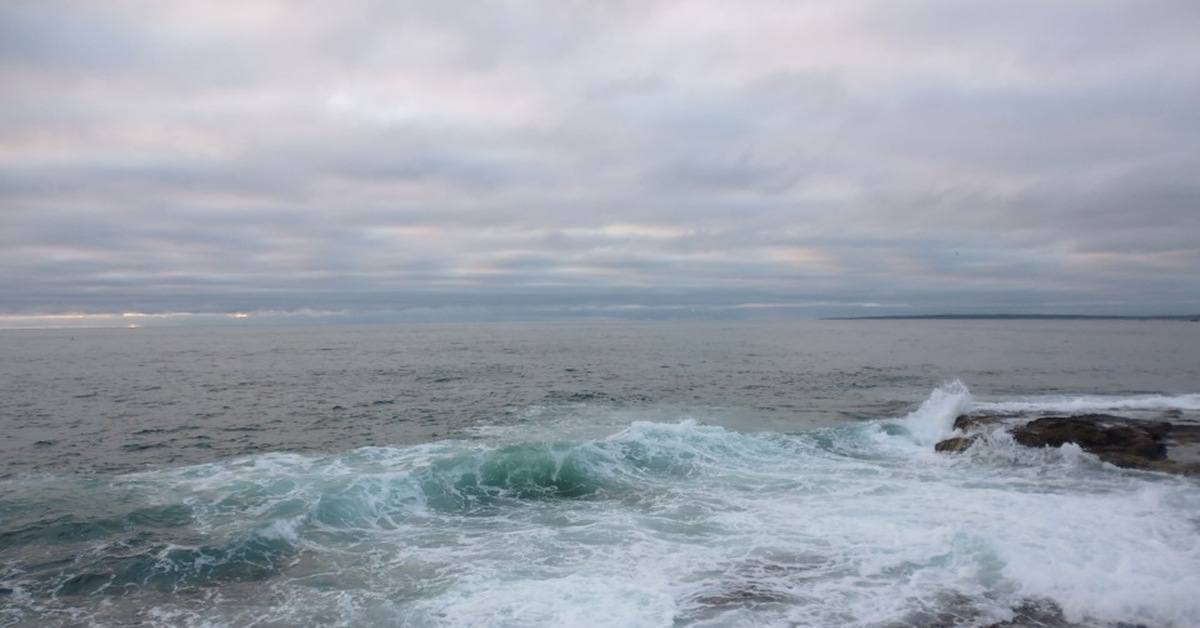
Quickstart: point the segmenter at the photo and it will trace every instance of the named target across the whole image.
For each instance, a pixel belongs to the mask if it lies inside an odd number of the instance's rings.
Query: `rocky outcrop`
[[[955,437],[943,440],[935,444],[935,451],[942,452],[959,452],[964,451],[974,444],[977,436],[966,436],[962,437]]]
[[[1009,417],[998,415],[983,414],[983,415],[965,414],[956,418],[952,429],[968,433],[977,432],[999,426],[1012,421],[1014,417]]]
[[[1102,414],[1047,416],[1027,421],[1012,417],[963,415],[954,424],[955,429],[966,434],[938,442],[934,449],[941,452],[957,452],[966,450],[978,439],[979,434],[994,429],[1007,429],[1017,443],[1030,447],[1059,447],[1067,443],[1074,443],[1104,461],[1120,467],[1200,475],[1200,459],[1195,455],[1200,449],[1200,425],[1179,425],[1169,421],[1136,419]]]
[[[1165,460],[1167,456],[1167,447],[1165,439],[1172,427],[1171,423],[1159,421],[1139,421],[1108,415],[1091,414],[1076,416],[1039,418],[1011,429],[1015,441],[1029,447],[1059,447],[1068,442],[1073,443],[1105,460],[1143,460],[1148,461]]]

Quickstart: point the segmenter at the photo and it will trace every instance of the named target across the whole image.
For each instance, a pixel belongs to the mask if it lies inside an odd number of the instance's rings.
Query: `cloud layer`
[[[392,2],[357,0],[346,2],[13,2],[0,6],[0,314],[306,311],[547,312],[791,311],[814,315],[892,312],[1182,313],[1200,310],[1200,54],[1200,8],[1190,0],[961,3],[956,1],[729,2]]]

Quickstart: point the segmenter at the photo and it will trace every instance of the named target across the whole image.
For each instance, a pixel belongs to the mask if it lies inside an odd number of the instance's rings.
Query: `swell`
[[[32,478],[0,482],[0,538],[8,549],[0,586],[15,608],[74,604],[98,613],[96,600],[174,608],[212,592],[231,597],[278,591],[293,619],[332,599],[350,599],[352,606],[389,595],[391,623],[460,616],[464,625],[492,616],[562,619],[580,611],[579,596],[594,596],[596,608],[624,608],[635,625],[664,625],[645,620],[646,608],[671,609],[680,625],[732,623],[870,626],[869,616],[916,625],[985,625],[1021,615],[1030,603],[1047,603],[1049,625],[1187,625],[1200,611],[1181,591],[1192,590],[1200,559],[1190,547],[1164,548],[1173,539],[1195,539],[1196,488],[1182,481],[1108,470],[1077,450],[1028,451],[997,441],[961,457],[938,456],[930,445],[961,413],[978,407],[964,384],[951,381],[906,415],[796,433],[743,433],[690,420],[668,423],[635,421],[605,437],[488,444],[450,441],[405,447],[370,447],[328,456],[273,454],[106,478]],[[233,609],[227,625],[248,622]]]
[[[446,443],[400,448],[372,447],[325,458],[275,453],[227,462],[130,474],[99,483],[95,478],[51,477],[6,481],[0,485],[0,539],[12,558],[4,586],[35,596],[123,595],[143,590],[171,591],[272,578],[304,552],[320,552],[379,530],[517,512],[541,502],[619,500],[670,488],[674,483],[738,463],[752,464],[765,449],[779,448],[769,440],[687,422],[673,425],[637,423],[605,439],[580,442],[533,442],[491,447]]]

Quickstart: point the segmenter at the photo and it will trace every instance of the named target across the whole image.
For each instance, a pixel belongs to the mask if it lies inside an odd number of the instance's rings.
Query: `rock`
[[[952,437],[941,441],[935,444],[935,452],[956,453],[964,451],[971,447],[976,441],[981,433],[993,429],[1004,421],[1005,417],[997,415],[977,415],[965,414],[957,417],[953,425],[954,431],[963,432],[967,436]]]
[[[1032,447],[1058,447],[1070,441],[1106,462],[1120,467],[1188,473],[1193,472],[1190,465],[1182,465],[1168,459],[1168,438],[1174,429],[1171,423],[1160,421],[1148,421],[1099,414],[1039,418],[1012,429],[1014,440],[1020,444]]]
[[[1088,415],[1061,417],[1043,417],[1014,428],[1012,434],[1017,443],[1031,447],[1059,447],[1066,443],[1071,442],[1107,461],[1120,466],[1135,466],[1140,461],[1166,460],[1167,446],[1165,439],[1171,428],[1171,423],[1153,421],[1138,421],[1107,415]]]
[[[953,424],[953,429],[965,432],[971,432],[993,427],[1004,422],[1006,417],[998,415],[977,415],[965,414],[957,417]]]
[[[945,439],[935,445],[935,451],[952,453],[964,451],[973,445],[981,435],[999,429],[1010,431],[1016,443],[1030,447],[1060,447],[1069,441],[1109,463],[1120,467],[1200,476],[1200,426],[1183,420],[1163,421],[1161,412],[1154,418],[1133,418],[1101,414],[1041,417],[1021,424],[1019,417],[998,415],[962,415],[955,420],[954,429],[967,435]]]
[[[955,453],[964,451],[970,447],[977,438],[973,436],[967,437],[955,437],[943,440],[935,444],[935,451],[940,452],[951,452]]]

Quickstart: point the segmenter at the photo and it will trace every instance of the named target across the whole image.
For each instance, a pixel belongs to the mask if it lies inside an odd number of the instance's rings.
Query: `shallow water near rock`
[[[1109,321],[833,321],[744,325],[721,323],[585,323],[308,328],[1,331],[4,418],[0,465],[0,623],[16,626],[993,626],[1200,626],[1200,486],[1194,478],[1113,468],[1075,446],[1028,450],[999,435],[952,457],[932,451],[962,412],[1140,412],[1186,421],[1200,412],[1200,330],[1185,323]]]

